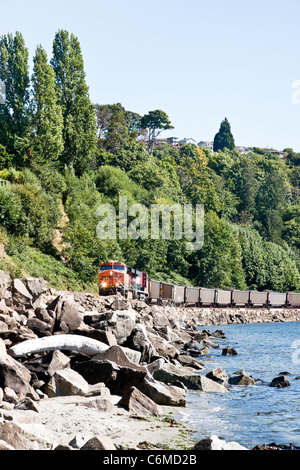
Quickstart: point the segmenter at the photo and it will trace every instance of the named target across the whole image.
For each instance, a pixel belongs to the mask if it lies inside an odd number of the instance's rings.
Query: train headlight
[[[102,284],[102,287],[106,287],[107,285],[106,281],[105,283],[104,281]]]
[[[117,281],[116,286],[116,287],[120,287],[118,286],[120,285]]]

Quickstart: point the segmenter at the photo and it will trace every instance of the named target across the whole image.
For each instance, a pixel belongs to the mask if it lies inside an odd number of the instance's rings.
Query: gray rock
[[[167,385],[162,382],[154,380],[149,380],[145,379],[143,383],[138,386],[139,390],[154,401],[157,405],[172,406],[186,406],[186,394],[185,389],[174,385]]]
[[[64,369],[56,372],[49,382],[45,387],[45,391],[49,397],[62,396],[74,395],[85,396],[89,390],[89,386],[87,382],[80,374],[75,371],[71,369]]]
[[[16,305],[21,304],[29,308],[32,306],[33,297],[27,289],[23,282],[19,279],[14,279],[12,282],[12,295],[13,303]]]
[[[137,351],[141,353],[141,363],[145,362],[150,363],[153,356],[159,356],[158,352],[155,349],[153,345],[149,339],[144,325],[137,324],[126,341],[126,342],[121,345]]]
[[[128,411],[134,414],[141,416],[161,416],[162,412],[158,405],[152,400],[141,392],[135,387],[131,387],[121,399],[118,403],[118,406],[123,407]]]
[[[96,450],[116,450],[116,448],[111,439],[105,436],[95,436],[91,438],[79,449],[82,450],[89,450],[87,451]]]
[[[17,402],[14,408],[14,409],[19,410],[23,410],[25,411],[30,410],[35,412],[38,413],[40,412],[40,409],[37,403],[30,398],[29,397],[25,397],[25,398]]]
[[[270,385],[271,387],[284,388],[291,385],[290,384],[290,383],[286,377],[282,375],[282,376],[275,377],[271,382]]]
[[[82,307],[76,302],[66,297],[59,295],[47,306],[47,310],[51,316],[50,312],[54,312],[56,316],[55,328],[55,332],[71,333],[76,331],[80,326],[83,322],[84,315],[84,311]]]
[[[48,373],[51,377],[52,376],[58,371],[70,367],[70,358],[60,351],[59,350],[55,350],[50,354],[52,357],[47,368]]]
[[[228,383],[231,385],[235,385],[244,386],[255,385],[255,381],[252,377],[245,374],[240,374],[229,378]]]
[[[222,351],[222,355],[225,356],[236,356],[237,354],[236,350],[231,346],[229,346],[225,348]]]
[[[29,394],[36,394],[30,384],[31,379],[31,375],[27,368],[18,362],[18,361],[6,354],[0,354],[0,386],[3,390],[6,387],[11,388],[18,396],[20,400]]]
[[[220,367],[218,367],[213,370],[209,372],[206,376],[207,377],[212,380],[214,380],[214,381],[224,385],[225,384],[228,382],[228,376],[226,372]]]
[[[175,381],[179,381],[183,383],[188,389],[195,390],[209,391],[220,392],[227,392],[228,390],[222,385],[206,377],[196,373],[194,370],[189,368],[180,366],[176,366],[170,363],[166,363],[160,370],[154,372],[154,378],[165,383],[174,383]]]
[[[136,386],[143,381],[148,372],[134,368],[120,366],[113,362],[108,360],[99,361],[93,358],[88,361],[81,362],[73,366],[76,371],[83,376],[90,385],[96,384],[98,382],[103,382],[110,389],[111,393],[118,395],[122,395],[132,386]]]
[[[122,345],[124,343],[135,327],[136,319],[136,314],[135,310],[131,309],[125,310],[118,310],[114,311],[109,321],[116,323],[113,329],[117,342],[117,344]]]
[[[4,441],[17,450],[50,450],[56,447],[57,443],[54,436],[48,431],[46,427],[41,424],[32,423],[30,424],[18,423],[9,421],[5,421],[0,428],[0,439]]]
[[[146,368],[143,366],[135,363],[130,360],[121,346],[117,345],[113,346],[112,346],[106,351],[99,353],[93,357],[94,360],[98,360],[103,361],[108,360],[115,363],[119,366],[124,367],[128,367],[137,370],[141,370],[145,372],[146,372]]]
[[[178,358],[179,354],[180,356],[180,351],[167,341],[163,338],[158,335],[153,333],[147,330],[147,334],[150,341],[156,351],[157,351],[158,355],[164,357],[169,360]]]
[[[218,438],[216,435],[213,435],[204,439],[203,439],[196,444],[192,450],[200,451],[203,450],[232,450],[230,451],[237,450],[250,450],[246,448],[235,442],[227,442]]]

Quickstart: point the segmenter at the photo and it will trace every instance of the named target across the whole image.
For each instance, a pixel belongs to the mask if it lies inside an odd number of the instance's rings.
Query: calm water
[[[220,349],[210,349],[211,354],[204,359],[205,368],[200,373],[205,374],[220,365],[230,377],[235,371],[243,369],[254,378],[263,380],[253,386],[244,387],[231,385],[229,393],[215,393],[193,392],[188,394],[187,406],[184,410],[178,411],[175,419],[186,424],[197,431],[196,437],[200,439],[209,435],[214,434],[227,441],[235,441],[248,448],[252,448],[258,444],[275,442],[286,445],[291,443],[300,447],[300,380],[295,379],[300,375],[300,323],[274,323],[266,324],[212,326],[202,327],[212,332],[218,329],[223,329],[227,339],[219,340]],[[286,376],[292,386],[281,389],[268,386],[272,379],[285,371],[291,374]],[[228,345],[232,346],[237,350],[238,356],[222,356],[222,348]]]

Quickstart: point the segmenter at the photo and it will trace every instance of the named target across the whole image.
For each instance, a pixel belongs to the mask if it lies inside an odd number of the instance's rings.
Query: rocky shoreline
[[[119,296],[102,297],[88,293],[62,292],[49,288],[45,280],[39,278],[11,279],[6,272],[0,271],[0,450],[126,450],[155,449],[188,450],[221,449],[246,450],[237,443],[227,443],[213,436],[196,443],[192,431],[177,423],[172,417],[173,407],[185,407],[188,390],[204,391],[214,393],[227,393],[230,386],[251,384],[252,379],[243,372],[229,378],[224,371],[217,369],[205,375],[201,373],[206,355],[212,347],[218,347],[218,339],[223,337],[222,329],[211,333],[202,326],[223,324],[286,321],[300,321],[300,310],[292,309],[220,309],[180,308],[150,305],[138,300],[127,301]],[[235,354],[229,346],[223,350],[223,354]],[[278,381],[275,386],[287,386],[282,382]]]

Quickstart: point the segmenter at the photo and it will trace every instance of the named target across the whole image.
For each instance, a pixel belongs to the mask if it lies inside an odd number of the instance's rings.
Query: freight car
[[[99,295],[106,295],[115,294],[119,292],[126,298],[136,298],[160,305],[166,304],[177,306],[218,307],[237,307],[270,308],[281,308],[285,307],[294,308],[300,308],[300,293],[290,292],[279,293],[277,292],[262,292],[251,290],[244,290],[209,288],[178,285],[149,279],[147,273],[142,272],[132,268],[123,263],[113,261],[100,264],[99,279]]]

